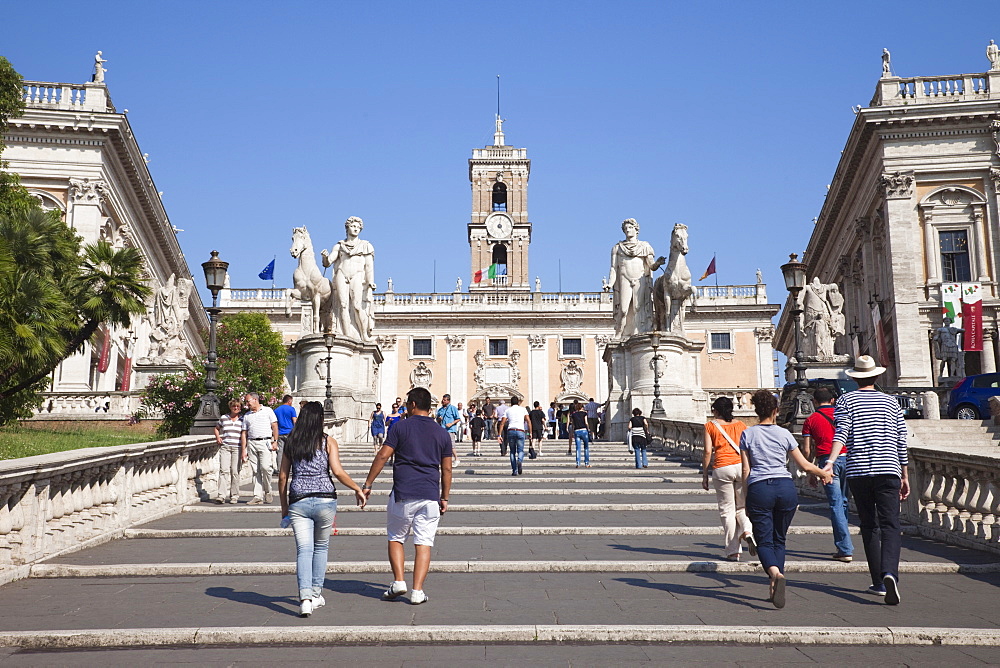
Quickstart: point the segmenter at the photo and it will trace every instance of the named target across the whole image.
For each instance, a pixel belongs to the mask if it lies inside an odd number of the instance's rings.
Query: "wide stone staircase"
[[[298,617],[293,540],[274,506],[248,506],[249,489],[239,505],[190,504],[179,513],[126,530],[127,537],[32,565],[29,577],[0,586],[0,662],[12,665],[111,665],[161,662],[252,665],[296,661],[345,661],[384,665],[598,665],[656,663],[731,665],[762,662],[916,665],[1000,663],[1000,559],[997,555],[904,535],[900,606],[889,606],[864,591],[870,582],[855,522],[855,562],[832,562],[833,542],[824,504],[803,496],[788,539],[788,605],[779,611],[766,601],[767,579],[756,560],[724,561],[715,495],[701,489],[697,467],[665,452],[652,453],[649,469],[638,469],[621,443],[594,443],[590,468],[576,468],[564,441],[544,441],[542,457],[524,462],[524,475],[515,477],[494,443],[483,445],[488,456],[473,458],[460,446],[449,512],[442,519],[425,590],[430,601],[415,607],[405,597],[389,603],[379,598],[390,580],[383,521],[392,470],[383,471],[367,509],[354,508],[353,495],[342,493],[330,550],[325,605],[306,620]],[[362,481],[373,455],[370,444],[343,445],[342,462],[356,481]]]

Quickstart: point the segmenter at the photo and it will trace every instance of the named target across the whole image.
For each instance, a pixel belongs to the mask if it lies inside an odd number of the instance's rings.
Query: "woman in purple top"
[[[295,539],[297,556],[297,578],[300,602],[300,617],[308,617],[315,609],[325,605],[322,590],[326,574],[329,538],[337,507],[337,494],[333,482],[333,477],[354,491],[358,506],[364,507],[366,498],[361,489],[344,470],[340,462],[337,441],[323,433],[324,407],[318,402],[309,402],[303,408],[294,427],[287,437],[279,473],[279,492],[283,526],[291,524]]]
[[[740,439],[743,478],[747,486],[745,508],[751,522],[760,560],[770,579],[769,599],[777,609],[785,606],[785,582],[784,571],[786,534],[798,504],[797,492],[787,465],[787,455],[791,455],[800,469],[821,477],[825,485],[832,481],[832,474],[823,471],[806,460],[791,432],[775,423],[779,403],[772,393],[763,389],[753,393],[752,402],[760,423],[744,430]]]

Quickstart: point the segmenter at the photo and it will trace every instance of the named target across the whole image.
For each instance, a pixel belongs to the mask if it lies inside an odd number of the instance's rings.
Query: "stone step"
[[[432,560],[430,573],[680,573],[752,574],[763,572],[759,562],[732,562],[721,560],[637,560],[532,561]],[[155,577],[232,575],[295,575],[296,562],[225,562],[80,564],[54,563],[39,563],[31,566],[28,577],[35,579],[72,578]],[[980,575],[1000,573],[1000,562],[966,564],[950,562],[900,562],[899,575],[944,574]],[[830,560],[818,561],[786,561],[785,573],[832,573],[837,574],[868,573],[867,563],[861,560],[846,564]],[[389,569],[385,559],[377,561],[328,562],[327,574],[367,573],[385,575]],[[405,563],[405,572],[412,572],[412,560]]]
[[[570,504],[471,504],[457,503],[449,504],[448,513],[463,512],[520,512],[543,511],[679,511],[717,510],[717,503],[660,503]],[[184,506],[183,512],[229,513],[241,512],[275,513],[275,506],[267,504],[255,505],[236,504],[223,505],[204,505]],[[388,508],[384,505],[370,504],[364,508],[345,504],[338,504],[337,512],[383,512]]]

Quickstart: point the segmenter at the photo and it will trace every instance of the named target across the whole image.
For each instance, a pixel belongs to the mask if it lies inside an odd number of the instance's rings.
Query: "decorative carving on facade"
[[[193,280],[183,278],[178,278],[172,273],[165,284],[155,291],[149,317],[151,327],[148,356],[139,362],[146,364],[184,364],[187,359],[187,348],[183,334],[184,326],[190,315],[189,300],[194,288]]]
[[[88,179],[90,178],[79,179],[71,178],[69,181],[69,193],[74,202],[78,202],[99,204],[109,191],[105,181],[98,179]]]
[[[528,338],[530,349],[535,350],[539,350],[544,349],[546,338],[542,335],[537,335],[533,334],[528,336]]]
[[[579,392],[583,381],[583,369],[577,364],[576,360],[572,360],[562,368],[560,373],[560,377],[563,387],[565,393]]]
[[[824,284],[816,277],[803,291],[803,331],[804,335],[803,348],[806,357],[829,358],[834,354],[835,340],[846,333],[846,318],[843,313],[844,299],[836,283]]]
[[[611,335],[598,335],[595,337],[597,345],[599,349],[603,349],[607,347],[614,339]]]
[[[995,154],[1000,158],[1000,120],[994,119],[990,124],[989,128],[992,134],[992,136],[995,146]]]
[[[914,179],[912,172],[908,173],[898,171],[891,174],[886,173],[882,175],[880,183],[885,190],[886,197],[895,199],[911,197],[913,193]]]
[[[498,361],[488,362],[484,350],[479,348],[473,357],[477,367],[474,373],[474,380],[477,386],[477,392],[496,397],[513,394],[520,396],[517,387],[521,377],[521,373],[517,365],[521,353],[516,349],[511,352],[510,358],[506,361]]]
[[[379,348],[385,350],[395,350],[397,339],[396,335],[381,335],[376,338],[376,342]]]
[[[650,370],[653,372],[656,378],[660,378],[665,375],[667,363],[664,355],[660,353],[656,353],[650,360],[649,365]],[[709,354],[710,359],[713,354]]]
[[[867,240],[871,233],[871,220],[866,217],[860,217],[854,220],[855,228],[855,233],[858,238],[863,241]]]
[[[760,342],[771,342],[775,334],[775,326],[769,326],[767,327],[759,327],[754,329],[755,338]]]
[[[452,334],[446,336],[445,339],[447,341],[450,350],[465,350],[466,346],[466,335],[456,335]]]
[[[995,168],[991,168],[990,173],[990,177],[994,185],[994,189],[995,193],[1000,194],[1000,169]]]
[[[420,361],[410,373],[410,381],[413,388],[420,387],[429,389],[433,381],[433,372],[424,361]]]

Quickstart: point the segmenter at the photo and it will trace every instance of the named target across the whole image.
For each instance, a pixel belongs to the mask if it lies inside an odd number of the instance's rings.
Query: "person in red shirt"
[[[813,395],[816,411],[806,419],[803,425],[804,453],[807,459],[814,458],[817,466],[822,469],[828,461],[835,432],[834,421],[834,394],[829,388],[819,387]],[[830,507],[836,553],[832,555],[832,559],[847,563],[853,560],[853,546],[848,527],[848,487],[846,475],[846,447],[833,464],[834,477],[832,483],[823,486]],[[810,475],[810,485],[816,485],[816,479]]]

